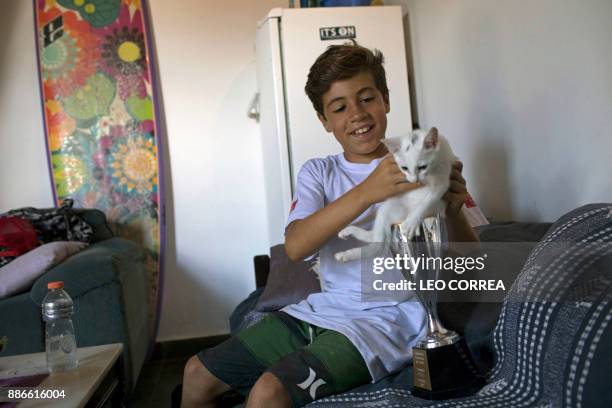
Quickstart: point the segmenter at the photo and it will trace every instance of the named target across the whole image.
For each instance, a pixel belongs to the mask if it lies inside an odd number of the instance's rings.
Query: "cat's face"
[[[388,151],[392,154],[399,168],[405,175],[407,180],[410,182],[422,181],[427,174],[431,166],[435,164],[439,150],[438,135],[438,130],[434,127],[428,131],[416,130],[406,136],[385,139],[383,142],[387,147]]]
[[[386,115],[390,109],[388,99],[376,87],[372,74],[368,72],[363,72],[345,80],[333,82],[330,88],[323,96],[323,105],[325,116],[318,115],[321,122],[327,131],[333,133],[335,137],[342,146],[347,160],[358,163],[369,163],[372,159],[384,156],[385,149],[381,142],[385,135],[387,124],[387,119]]]

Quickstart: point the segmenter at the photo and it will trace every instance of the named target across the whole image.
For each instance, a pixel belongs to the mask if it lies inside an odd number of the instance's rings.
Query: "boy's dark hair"
[[[386,81],[386,74],[383,66],[384,58],[381,52],[377,49],[371,50],[354,42],[340,45],[330,45],[324,53],[320,55],[310,69],[305,90],[316,111],[324,117],[323,102],[323,96],[330,88],[333,82],[348,79],[362,72],[370,72],[373,76],[376,88],[387,98],[389,93]]]

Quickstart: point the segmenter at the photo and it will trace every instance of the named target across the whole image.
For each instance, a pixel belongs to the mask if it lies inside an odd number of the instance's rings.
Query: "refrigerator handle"
[[[257,91],[253,97],[248,109],[247,116],[252,119],[253,119],[257,122],[259,122],[260,114],[260,109],[259,94]]]

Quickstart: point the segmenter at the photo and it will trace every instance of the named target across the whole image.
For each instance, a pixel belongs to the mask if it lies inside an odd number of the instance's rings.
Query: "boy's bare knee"
[[[247,404],[247,407],[251,408],[256,407],[291,407],[292,405],[290,395],[278,378],[269,372],[265,372],[256,382],[249,393]]]
[[[212,403],[218,396],[231,389],[229,386],[210,373],[200,361],[197,356],[192,356],[185,365],[183,381],[182,407],[186,407],[205,406]]]

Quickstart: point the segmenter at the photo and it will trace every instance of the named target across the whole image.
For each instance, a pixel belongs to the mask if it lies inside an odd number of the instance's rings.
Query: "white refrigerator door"
[[[269,17],[260,23],[256,35],[256,62],[259,99],[260,130],[262,139],[263,161],[266,193],[269,242],[270,246],[284,242],[284,225],[290,208],[292,197],[288,142],[285,113],[284,90],[280,44],[279,17]],[[279,14],[281,9],[274,9],[269,15]]]
[[[332,27],[354,27],[356,40],[361,46],[380,49],[384,53],[387,82],[390,93],[390,110],[386,135],[390,137],[408,133],[412,128],[405,44],[401,10],[399,6],[344,7],[283,9],[281,19],[281,46],[284,78],[285,82],[285,106],[287,114],[288,140],[292,186],[294,186],[299,169],[309,158],[322,157],[341,152],[341,147],[332,134],[326,132],[317,117],[313,107],[304,90],[309,68],[315,60],[329,45],[346,43],[347,39],[322,40],[320,29]]]

